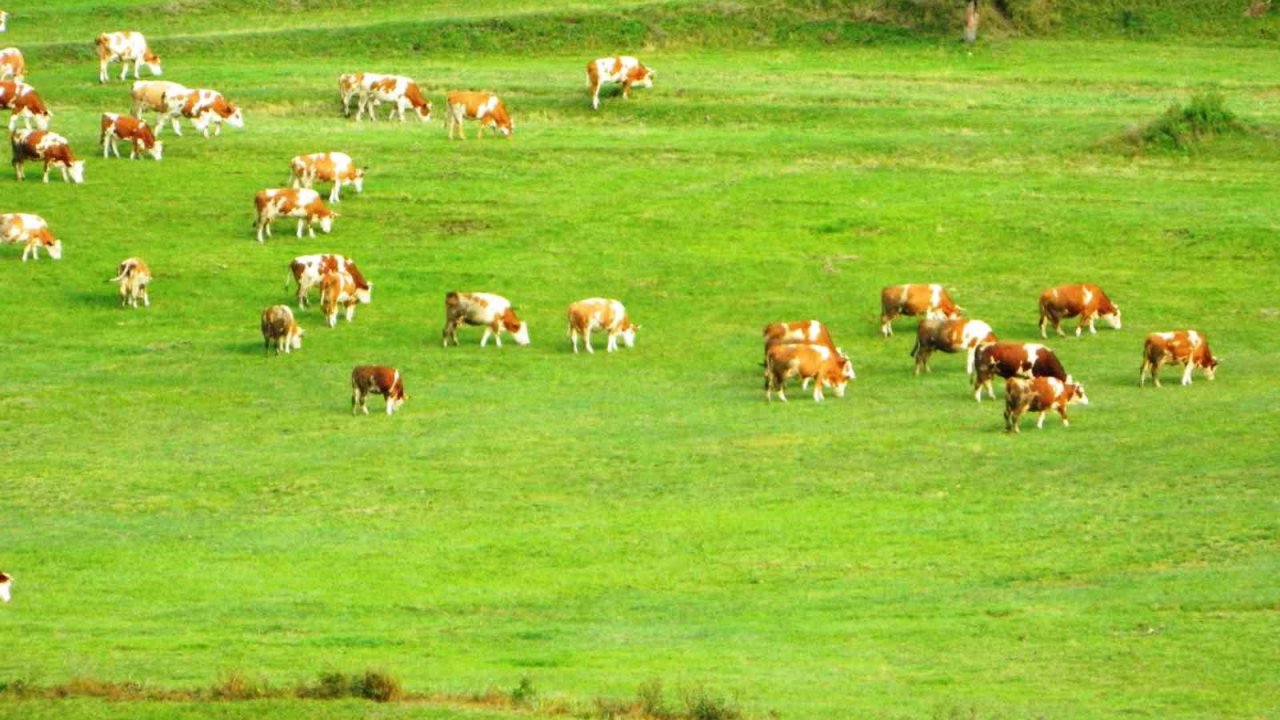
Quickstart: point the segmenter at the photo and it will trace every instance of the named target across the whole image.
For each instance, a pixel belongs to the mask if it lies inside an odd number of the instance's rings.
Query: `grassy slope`
[[[995,715],[1249,717],[1271,715],[1277,653],[1275,450],[1278,374],[1269,360],[1280,334],[1265,276],[1276,267],[1273,147],[1218,147],[1199,157],[1123,160],[1091,150],[1093,140],[1154,114],[1192,88],[1220,87],[1242,115],[1276,124],[1280,106],[1265,78],[1277,59],[1271,49],[1030,41],[985,46],[970,58],[950,47],[648,54],[661,73],[658,88],[592,116],[584,107],[576,55],[292,58],[263,45],[252,65],[169,52],[168,78],[219,87],[245,104],[250,127],[215,140],[173,139],[163,164],[90,161],[88,186],[6,185],[4,207],[44,213],[68,244],[64,262],[4,263],[0,289],[24,298],[2,327],[11,356],[0,384],[0,434],[9,448],[3,565],[21,579],[0,626],[25,652],[0,662],[0,676],[56,680],[81,675],[195,686],[235,667],[286,683],[326,669],[390,668],[412,689],[510,687],[524,674],[549,693],[626,696],[648,677],[731,692],[748,708],[796,717],[922,713],[971,704]],[[1125,308],[1126,330],[1053,343],[1094,400],[1070,428],[1004,437],[997,406],[965,400],[958,358],[938,358],[932,377],[910,378],[906,322],[889,343],[875,336],[876,289],[892,281],[940,279],[1005,338],[1031,338],[1038,289],[1083,277],[1102,283]],[[447,144],[439,126],[353,126],[334,116],[333,75],[353,67],[387,67],[426,79],[433,92],[462,85],[500,89],[518,117],[516,142]],[[367,193],[348,201],[332,238],[253,245],[248,228],[251,192],[282,180],[288,156],[333,146],[371,164]],[[309,310],[302,354],[262,360],[255,325],[261,307],[288,299],[280,287],[290,256],[330,248],[358,257],[377,288],[352,325],[326,330]],[[815,315],[825,318],[854,357],[860,378],[844,402],[767,407],[759,398],[757,329],[765,320]],[[449,289],[497,289],[514,298],[535,329],[532,348],[438,350],[440,295]],[[1187,324],[1205,329],[1227,360],[1217,383],[1139,392],[1134,384],[1141,334]],[[621,296],[644,326],[636,351],[574,359],[561,338],[563,304],[591,293]],[[125,106],[122,86],[97,87],[85,63],[34,65],[31,74],[82,154],[93,149],[96,113]],[[346,417],[345,377],[353,363],[394,362],[407,373],[412,401],[395,421]],[[122,256],[144,254],[158,272],[150,311],[120,312],[104,279]],[[22,45],[38,34],[16,26],[5,40]],[[116,712],[81,702],[64,712]]]

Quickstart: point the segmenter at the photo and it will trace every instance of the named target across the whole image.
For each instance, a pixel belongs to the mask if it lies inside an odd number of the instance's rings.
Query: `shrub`
[[[238,670],[229,672],[217,683],[210,690],[211,697],[220,700],[248,700],[269,697],[271,693],[268,684],[265,680],[252,680]]]
[[[362,677],[355,678],[352,684],[353,690],[352,695],[378,702],[389,702],[402,697],[402,689],[399,679],[383,671],[367,670]]]
[[[739,720],[742,716],[740,711],[729,701],[722,697],[712,695],[703,687],[699,687],[686,691],[681,695],[685,706],[685,716],[691,720]]]
[[[511,703],[516,706],[523,707],[531,705],[536,698],[537,692],[533,685],[532,680],[526,676],[521,678],[519,685],[510,692]]]

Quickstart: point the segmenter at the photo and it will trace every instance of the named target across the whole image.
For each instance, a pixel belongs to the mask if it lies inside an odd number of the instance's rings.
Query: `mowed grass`
[[[41,213],[65,243],[64,260],[18,263],[19,248],[0,246],[0,287],[12,302],[0,332],[10,352],[0,384],[5,522],[0,527],[0,567],[18,577],[0,623],[7,642],[0,679],[56,684],[79,676],[193,689],[234,671],[284,686],[327,672],[385,668],[415,692],[469,693],[532,681],[541,695],[590,708],[595,697],[626,698],[657,677],[677,705],[681,689],[708,688],[754,716],[815,717],[1274,717],[1280,657],[1276,492],[1280,330],[1274,142],[1261,138],[1210,142],[1194,154],[1122,158],[1102,142],[1198,90],[1215,89],[1248,121],[1280,125],[1274,47],[1028,40],[983,44],[971,56],[949,42],[873,48],[653,49],[642,56],[659,71],[656,87],[591,112],[580,75],[585,61],[614,47],[567,54],[300,56],[261,44],[252,60],[167,52],[165,78],[219,89],[244,106],[248,126],[213,139],[168,134],[164,162],[95,159],[98,113],[128,110],[127,83],[96,84],[96,63],[42,55],[39,30],[13,20],[5,41],[25,48],[30,75],[88,168],[85,186],[0,180],[4,210]],[[939,282],[1004,339],[1034,339],[1038,291],[1063,282],[1099,282],[1124,309],[1125,329],[1048,341],[1093,400],[1071,409],[1073,424],[1005,435],[999,402],[972,402],[959,356],[936,356],[932,375],[911,376],[911,320],[887,341],[878,336],[878,288],[905,281]],[[413,74],[440,104],[445,89],[481,86],[502,93],[517,122],[515,139],[447,143],[441,123],[352,123],[337,112],[336,74],[359,69]],[[301,353],[264,357],[256,323],[263,307],[292,300],[284,281],[291,257],[328,250],[354,256],[374,284],[374,301],[332,330],[308,309]],[[285,221],[263,247],[251,235],[253,192],[283,183],[292,155],[342,149],[370,168],[364,194],[345,193],[333,235],[298,241]],[[795,386],[787,406],[762,400],[759,331],[768,320],[823,318],[859,372],[846,397],[817,404]],[[37,717],[365,717],[371,705],[280,702],[235,706],[0,700],[0,712]],[[444,292],[485,289],[512,297],[534,338],[529,347],[439,346]],[[1224,360],[1216,382],[1137,388],[1144,333],[1185,327],[1201,329]],[[592,294],[622,298],[642,327],[634,350],[574,357],[564,334],[564,306]],[[365,362],[399,366],[412,398],[395,418],[349,416],[349,369]],[[150,309],[120,310],[110,276],[127,255],[144,256],[155,272]],[[152,41],[163,54],[163,32],[188,33],[181,14],[157,20]],[[378,717],[451,717],[463,711],[408,706]]]

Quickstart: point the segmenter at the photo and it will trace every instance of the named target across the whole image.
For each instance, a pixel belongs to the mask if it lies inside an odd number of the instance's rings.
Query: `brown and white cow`
[[[974,374],[975,356],[979,347],[995,343],[997,339],[988,323],[978,320],[961,319],[946,320],[925,318],[920,321],[917,330],[917,340],[910,353],[915,359],[914,373],[918,375],[922,369],[931,372],[927,362],[934,351],[953,353],[963,350],[967,351],[966,373]]]
[[[14,132],[11,137],[12,162],[17,180],[25,180],[24,162],[31,160],[39,160],[44,164],[43,182],[48,182],[50,166],[55,166],[60,169],[64,182],[84,183],[84,161],[76,161],[65,137],[48,131],[25,129]]]
[[[654,71],[643,65],[637,58],[629,56],[615,56],[597,59],[588,63],[586,68],[587,78],[587,86],[592,95],[592,107],[597,110],[600,104],[599,95],[601,87],[605,84],[622,84],[622,98],[628,99],[631,87],[652,88]]]
[[[962,315],[963,309],[955,305],[941,284],[905,284],[882,288],[881,296],[882,310],[881,319],[883,336],[892,335],[891,321],[900,315],[909,316],[924,315],[926,319],[939,319],[956,320]]]
[[[1149,372],[1157,388],[1161,386],[1158,374],[1162,366],[1168,362],[1181,363],[1184,367],[1181,382],[1184,386],[1192,384],[1192,369],[1199,366],[1207,379],[1214,380],[1219,360],[1214,357],[1203,334],[1195,330],[1179,330],[1167,332],[1150,333],[1145,339],[1142,364],[1140,370],[1140,386],[1145,385],[1146,376]]]
[[[37,215],[22,213],[11,213],[9,214],[0,214],[0,240],[9,244],[23,242],[22,262],[27,261],[29,255],[34,259],[39,260],[39,247],[44,246],[52,260],[57,260],[62,258],[62,243],[53,235],[44,219]]]
[[[1047,289],[1039,296],[1039,306],[1040,310],[1039,327],[1042,338],[1047,337],[1046,326],[1051,323],[1059,336],[1065,335],[1061,327],[1062,319],[1079,316],[1080,320],[1076,332],[1077,337],[1081,336],[1083,329],[1087,326],[1091,334],[1096,334],[1095,321],[1100,315],[1113,329],[1121,329],[1121,316],[1120,309],[1112,303],[1100,287],[1092,284],[1073,284]]]
[[[152,278],[150,269],[146,263],[137,257],[130,257],[121,262],[118,267],[117,276],[107,282],[119,282],[119,293],[121,297],[121,305],[136,308],[140,299],[145,307],[149,305],[148,285]]]
[[[462,139],[466,140],[464,120],[471,119],[478,121],[477,139],[482,139],[485,126],[492,126],[501,134],[510,140],[513,130],[513,123],[503,103],[495,94],[487,92],[455,91],[447,94],[446,98],[447,112],[446,120],[449,139],[453,139],[455,130]]]
[[[589,298],[572,303],[568,307],[568,331],[575,354],[577,353],[579,337],[583,338],[588,353],[594,353],[589,336],[593,330],[602,330],[608,333],[606,352],[615,352],[618,348],[618,338],[621,337],[627,348],[634,347],[636,332],[639,326],[632,323],[623,304],[619,300],[602,298]]]
[[[167,104],[165,98],[171,94],[175,97],[182,96],[192,91],[180,83],[156,80],[143,81],[139,80],[134,82],[131,87],[131,96],[133,103],[132,114],[136,117],[141,119],[144,111],[152,111],[157,112],[153,123],[157,135],[161,133],[166,120],[171,120],[176,132],[180,133],[177,116],[169,117]]]
[[[819,402],[824,399],[823,386],[833,387],[837,397],[843,397],[848,381],[856,377],[850,359],[843,352],[825,345],[805,343],[775,343],[766,349],[765,389],[766,399],[771,401],[773,392],[777,392],[780,400],[786,402],[785,385],[788,378],[798,376],[806,381],[813,380],[815,385],[814,400]]]
[[[364,74],[360,80],[360,96],[356,119],[359,121],[362,115],[367,113],[372,121],[377,121],[375,106],[382,102],[393,103],[388,118],[398,115],[402,123],[405,119],[404,112],[411,107],[421,122],[428,122],[431,118],[432,106],[415,81],[409,77],[390,75]]]
[[[356,100],[358,109],[359,103],[359,96],[361,89],[361,82],[365,74],[363,73],[345,73],[339,75],[338,86],[341,101],[343,108],[343,116],[349,118],[351,110],[351,101]]]
[[[163,142],[157,140],[150,127],[146,122],[135,117],[103,112],[100,123],[100,143],[103,149],[103,157],[108,158],[111,152],[119,159],[120,155],[117,144],[118,140],[128,141],[131,146],[130,159],[136,159],[144,152],[157,160],[162,160]]]
[[[30,129],[33,120],[39,129],[44,130],[48,128],[51,114],[46,105],[32,86],[19,82],[4,80],[0,82],[0,109],[9,109],[11,113],[8,125],[10,131],[16,129],[18,121],[22,120],[26,128]]]
[[[0,49],[0,79],[12,78],[15,82],[23,82],[26,72],[26,67],[24,58],[20,50],[14,47]]]
[[[386,414],[390,417],[408,398],[404,390],[402,375],[398,369],[382,366],[359,366],[353,369],[351,381],[352,387],[352,415],[356,414],[357,409],[368,415],[367,398],[369,394],[382,394],[386,400]]]
[[[13,582],[13,577],[5,572],[0,571],[0,601],[6,602],[10,602],[11,598],[11,590]],[[0,13],[1,17],[5,13]]]
[[[288,354],[294,349],[300,349],[304,330],[297,324],[290,308],[285,305],[275,305],[263,310],[260,327],[264,342],[264,356],[274,341],[277,356],[282,352]]]
[[[133,77],[138,80],[140,65],[146,65],[154,76],[162,75],[161,61],[159,57],[150,51],[144,36],[140,32],[129,31],[102,33],[96,40],[97,51],[100,61],[99,83],[108,82],[107,68],[110,63],[117,60],[122,62],[121,80],[125,80],[130,62],[134,63]]]
[[[981,402],[983,388],[994,400],[993,378],[997,376],[1004,378],[1017,377],[1025,378],[1038,377],[1051,377],[1068,383],[1072,379],[1064,370],[1059,360],[1052,350],[1038,343],[997,342],[980,348],[976,353],[975,366],[974,395],[976,401]]]
[[[353,320],[356,304],[367,302],[368,290],[359,288],[350,273],[342,271],[331,271],[324,274],[321,280],[321,309],[329,327],[336,327],[339,305],[345,309],[345,318],[349,323]],[[362,301],[361,297],[367,298]]]
[[[331,232],[333,219],[339,215],[326,206],[318,193],[312,189],[276,188],[260,190],[255,196],[256,219],[255,226],[258,242],[264,243],[264,229],[266,237],[271,235],[271,224],[278,217],[298,218],[297,237],[301,238],[304,228],[308,231],[310,237],[315,237],[314,224],[318,222],[324,234]]]
[[[299,308],[306,308],[309,289],[320,284],[325,274],[332,272],[344,272],[350,275],[356,286],[356,295],[359,302],[365,304],[371,301],[371,283],[367,282],[360,270],[352,259],[338,254],[314,254],[296,257],[290,264],[290,276],[297,284],[296,296]]]
[[[291,172],[293,180],[293,187],[311,188],[315,182],[332,182],[332,187],[328,197],[330,203],[340,202],[340,188],[345,185],[352,185],[357,193],[362,193],[365,170],[356,167],[351,157],[345,153],[337,152],[327,152],[296,156],[291,160]]]
[[[1049,410],[1056,410],[1061,417],[1063,426],[1069,425],[1066,409],[1067,405],[1077,403],[1088,406],[1089,401],[1081,384],[1050,377],[1039,377],[1025,378],[1011,377],[1006,382],[1006,408],[1004,414],[1007,432],[1020,433],[1020,418],[1028,411],[1039,412],[1036,429],[1042,429],[1045,416]]]
[[[516,343],[521,346],[530,344],[528,325],[516,316],[508,299],[495,294],[479,292],[458,293],[448,292],[445,299],[446,323],[442,332],[443,346],[447,347],[451,339],[455,346],[459,345],[457,331],[458,325],[484,326],[485,330],[480,343],[483,348],[492,335],[498,347],[502,346],[500,334],[504,330],[511,334]]]
[[[214,125],[214,135],[219,136],[223,122],[235,128],[244,128],[244,121],[241,109],[234,104],[227,101],[222,94],[215,90],[206,89],[168,90],[162,98],[165,105],[165,118],[158,122],[162,125],[165,119],[170,120],[176,135],[181,135],[178,119],[179,115],[190,119],[193,128],[201,132],[206,139],[209,137],[209,125]]]

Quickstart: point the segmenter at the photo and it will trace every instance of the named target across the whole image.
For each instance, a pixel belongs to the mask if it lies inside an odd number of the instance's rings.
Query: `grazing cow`
[[[606,352],[613,352],[617,350],[617,341],[621,336],[627,348],[633,347],[638,326],[632,323],[622,303],[617,300],[601,298],[589,298],[570,304],[568,308],[568,331],[575,353],[577,353],[579,337],[583,337],[588,353],[594,353],[589,336],[593,330],[605,330],[608,334]]]
[[[765,386],[767,400],[772,400],[772,393],[776,391],[780,400],[786,403],[785,386],[788,377],[799,376],[805,380],[815,380],[814,401],[824,400],[823,385],[832,387],[838,397],[843,397],[847,382],[856,377],[850,360],[843,352],[824,345],[804,343],[792,344],[777,343],[769,346],[766,352]]]
[[[1006,382],[1006,408],[1004,414],[1007,432],[1020,433],[1020,417],[1029,410],[1040,413],[1036,424],[1037,429],[1042,429],[1045,416],[1049,410],[1055,410],[1061,415],[1063,427],[1070,425],[1065,408],[1068,404],[1077,403],[1088,406],[1089,401],[1081,384],[1050,377],[1019,378],[1011,376]]]
[[[654,71],[644,66],[633,56],[615,56],[597,59],[588,63],[586,68],[588,88],[592,95],[592,107],[597,110],[600,103],[599,94],[602,84],[621,84],[623,99],[629,98],[629,91],[633,86],[652,88]]]
[[[23,82],[26,72],[25,60],[21,52],[18,48],[10,47],[8,48],[0,49],[0,79],[13,78],[14,82]]]
[[[11,598],[11,589],[13,582],[13,577],[5,572],[0,571],[0,601],[6,602],[10,602]],[[1,25],[4,13],[0,13],[0,23]]]
[[[389,417],[399,408],[408,397],[405,393],[401,374],[398,369],[381,366],[359,366],[353,369],[351,382],[352,386],[352,415],[356,414],[357,408],[367,415],[368,411],[366,402],[369,394],[382,394],[386,400],[386,413]]]
[[[119,282],[119,293],[121,297],[121,305],[137,308],[139,299],[149,308],[148,285],[152,278],[150,269],[146,263],[137,257],[130,257],[119,263],[117,276],[107,282]]]
[[[359,121],[362,115],[367,113],[372,121],[376,121],[375,106],[381,102],[393,103],[393,107],[388,119],[397,114],[403,123],[405,109],[412,108],[421,122],[428,122],[431,118],[432,106],[413,79],[404,76],[364,74],[360,81],[360,96],[356,119]]]
[[[345,185],[352,185],[357,193],[362,193],[365,170],[356,167],[350,156],[339,151],[296,156],[291,160],[291,171],[293,179],[293,187],[311,188],[315,182],[329,182],[333,183],[329,196],[329,202],[336,203],[340,201],[340,188]]]
[[[447,347],[451,339],[455,346],[459,345],[457,329],[460,324],[486,327],[480,344],[483,348],[492,334],[498,347],[502,346],[500,334],[503,329],[510,333],[518,345],[529,345],[530,341],[527,323],[520,320],[513,311],[510,302],[505,297],[488,293],[468,293],[448,292],[445,299],[446,323],[442,332],[443,346]]]
[[[448,138],[453,140],[455,129],[462,139],[466,140],[463,122],[467,119],[473,119],[478,121],[477,139],[482,139],[485,126],[492,126],[509,140],[513,131],[513,123],[503,103],[496,95],[486,92],[455,91],[447,94],[446,101]]]
[[[1024,378],[1037,377],[1052,377],[1065,382],[1071,381],[1054,352],[1044,345],[1033,343],[998,342],[979,348],[976,355],[975,366],[974,398],[980,403],[984,387],[991,398],[995,398],[992,379],[997,375],[1003,378],[1018,377]]]
[[[135,159],[144,152],[161,161],[163,152],[163,142],[157,141],[151,129],[145,121],[130,116],[104,112],[101,117],[100,142],[103,149],[103,157],[107,158],[112,151],[118,159],[120,155],[117,145],[117,140],[124,140],[131,143],[130,159]]]
[[[967,351],[966,373],[974,374],[975,355],[978,348],[997,342],[996,337],[987,323],[979,320],[958,319],[950,320],[930,319],[926,318],[920,321],[917,332],[917,340],[910,354],[916,359],[914,373],[918,375],[922,368],[927,372],[931,372],[927,362],[934,351],[953,353],[963,350]]]
[[[131,90],[131,97],[133,101],[132,115],[141,119],[144,111],[156,111],[156,116],[153,123],[156,127],[156,135],[162,131],[166,120],[171,120],[174,125],[175,132],[181,134],[177,124],[177,116],[167,116],[168,106],[165,100],[167,95],[184,96],[192,90],[176,82],[155,80],[147,81],[134,81]]]
[[[297,285],[296,295],[299,308],[306,308],[309,290],[314,286],[320,284],[325,274],[333,272],[341,272],[349,274],[354,282],[356,289],[355,293],[359,302],[363,304],[371,301],[371,283],[368,283],[355,263],[351,258],[336,254],[315,254],[296,257],[290,264],[290,275]]]
[[[51,114],[39,95],[32,86],[19,82],[0,80],[0,109],[9,109],[11,114],[8,126],[10,131],[16,129],[18,120],[22,119],[25,128],[30,129],[33,119],[38,129],[44,130],[48,128]]]
[[[331,232],[333,219],[339,215],[326,207],[318,192],[310,189],[277,188],[261,190],[255,196],[256,217],[255,226],[258,242],[264,243],[264,229],[266,236],[271,236],[271,224],[278,216],[298,218],[297,237],[301,238],[304,226],[311,237],[315,237],[314,224],[319,221],[322,232],[327,233]]]
[[[96,42],[100,65],[99,83],[108,82],[107,68],[110,63],[117,60],[122,61],[121,81],[126,79],[129,63],[134,62],[134,80],[140,77],[139,71],[141,65],[146,65],[154,76],[162,76],[161,59],[149,50],[144,36],[140,33],[131,31],[119,32],[103,33],[98,37]]]
[[[1091,334],[1096,334],[1095,319],[1100,316],[1114,329],[1121,329],[1121,316],[1120,309],[1112,303],[1099,286],[1090,284],[1077,284],[1060,286],[1046,290],[1039,296],[1039,306],[1040,310],[1039,327],[1042,338],[1047,337],[1046,325],[1051,322],[1058,335],[1065,336],[1060,324],[1064,318],[1080,316],[1080,321],[1075,333],[1077,337],[1082,335],[1083,328],[1087,326]]]
[[[23,165],[27,160],[38,160],[43,162],[44,168],[42,181],[48,183],[50,166],[57,166],[61,171],[64,182],[84,183],[84,161],[76,161],[65,137],[48,131],[25,129],[14,132],[11,137],[12,162],[17,180],[25,180],[25,171]]]
[[[883,336],[892,335],[891,321],[900,315],[909,316],[924,315],[926,319],[939,319],[956,320],[962,315],[963,309],[955,305],[941,284],[905,284],[883,288],[881,293],[882,311],[881,319]]]
[[[44,246],[52,259],[59,260],[62,256],[62,242],[54,237],[44,219],[36,215],[23,213],[12,213],[10,214],[0,214],[0,241],[7,243],[24,242],[22,261],[26,261],[29,255],[38,261],[40,247]]]
[[[350,117],[351,103],[353,99],[357,100],[357,107],[363,77],[364,73],[358,73],[350,74],[344,73],[339,76],[338,83],[338,87],[343,108],[343,117]]]
[[[178,118],[180,116],[189,118],[194,129],[201,132],[206,139],[209,137],[209,127],[211,123],[214,127],[214,135],[219,136],[223,122],[235,128],[244,128],[243,112],[234,104],[229,102],[218,91],[207,89],[168,90],[163,97],[165,108],[165,117],[158,122],[162,125],[166,118],[171,121],[176,135],[181,135]]]
[[[285,305],[275,305],[263,310],[260,326],[264,341],[264,356],[268,351],[273,341],[276,347],[276,354],[284,353],[289,354],[292,349],[300,349],[304,332],[296,322],[290,308]]]
[[[1152,333],[1147,336],[1144,345],[1142,364],[1140,370],[1140,387],[1144,385],[1148,371],[1157,387],[1161,386],[1158,374],[1162,366],[1167,362],[1181,363],[1184,367],[1181,384],[1185,386],[1192,384],[1192,372],[1194,367],[1200,367],[1207,379],[1213,380],[1219,360],[1214,358],[1204,335],[1194,330],[1180,330],[1176,331]]]
[[[345,317],[348,322],[353,320],[356,304],[367,301],[369,291],[358,288],[351,274],[341,271],[331,271],[324,274],[321,281],[321,309],[329,327],[336,327],[339,304],[345,308]],[[365,300],[361,301],[362,293]]]

